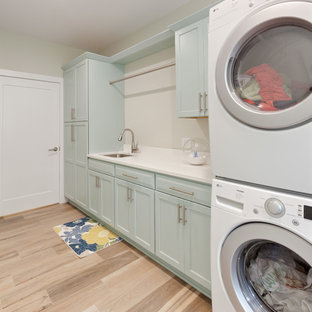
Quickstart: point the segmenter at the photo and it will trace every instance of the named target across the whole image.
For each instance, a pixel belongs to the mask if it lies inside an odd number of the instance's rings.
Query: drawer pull
[[[179,224],[182,220],[180,212],[180,210],[182,207],[179,203],[178,205],[178,222]]]
[[[138,177],[131,176],[124,173],[122,173],[122,176],[133,179],[138,179]]]
[[[189,192],[175,188],[176,187],[169,187],[169,189],[174,191],[178,192],[192,196],[194,195],[194,192]]]

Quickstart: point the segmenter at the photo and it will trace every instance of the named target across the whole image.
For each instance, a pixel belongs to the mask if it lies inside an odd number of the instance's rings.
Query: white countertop
[[[211,184],[213,176],[210,166],[210,160],[207,156],[207,164],[203,165],[192,165],[187,162],[187,154],[180,150],[174,149],[161,148],[141,146],[139,152],[132,154],[134,156],[121,158],[114,158],[103,155],[104,154],[111,154],[117,152],[112,152],[93,154],[89,154],[88,157],[99,160],[132,167],[178,177],[193,180],[199,182]]]

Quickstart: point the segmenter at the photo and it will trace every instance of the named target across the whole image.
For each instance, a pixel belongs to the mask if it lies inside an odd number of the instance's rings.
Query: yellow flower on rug
[[[95,243],[99,245],[105,245],[109,243],[113,240],[115,240],[118,236],[113,233],[102,226],[95,226],[86,233],[82,235],[82,239],[83,239],[89,244],[93,244]]]

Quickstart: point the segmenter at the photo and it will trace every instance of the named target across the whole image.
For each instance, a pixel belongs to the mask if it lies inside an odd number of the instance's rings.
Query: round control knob
[[[266,211],[269,215],[273,217],[278,218],[282,217],[285,213],[285,207],[283,203],[278,199],[274,198],[270,198],[266,200],[264,206]]]

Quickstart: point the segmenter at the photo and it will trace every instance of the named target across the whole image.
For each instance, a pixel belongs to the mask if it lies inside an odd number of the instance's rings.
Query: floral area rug
[[[55,226],[53,229],[76,254],[80,257],[84,257],[88,255],[110,246],[122,240],[122,239],[115,234],[104,227],[100,224],[88,217],[85,217],[80,219],[70,222],[65,223],[61,225]]]

